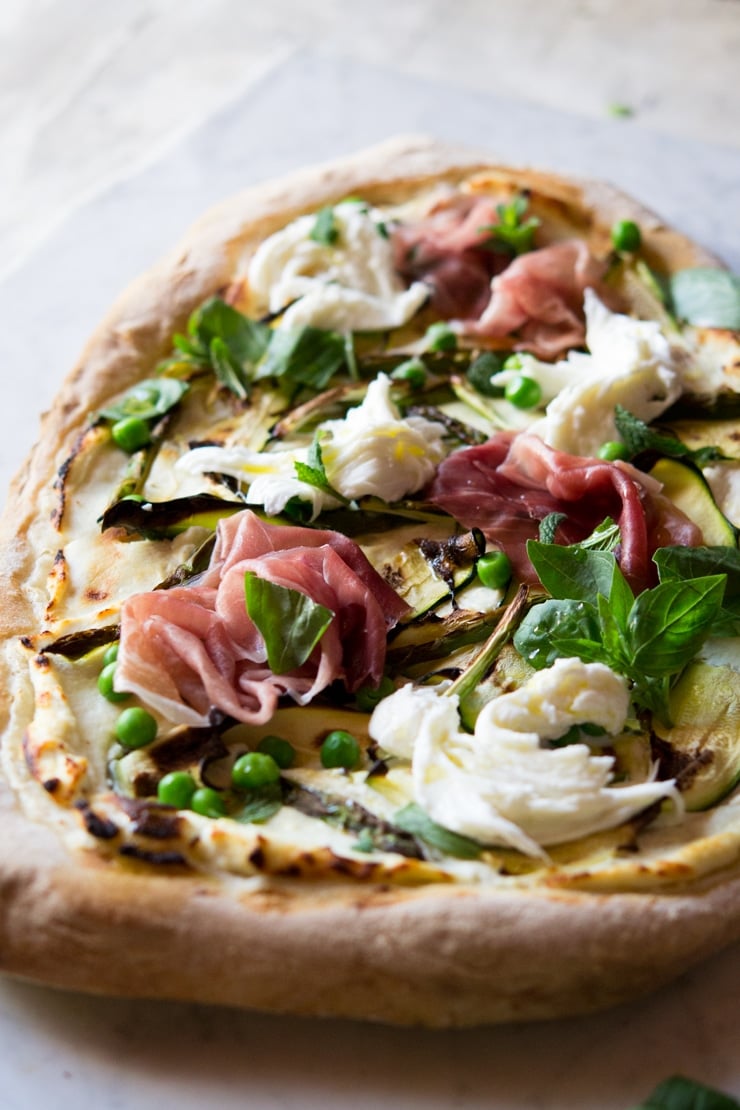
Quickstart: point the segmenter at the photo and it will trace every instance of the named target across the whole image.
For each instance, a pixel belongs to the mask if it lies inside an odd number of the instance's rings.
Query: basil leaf
[[[254,375],[256,380],[271,377],[282,379],[288,383],[308,386],[316,390],[324,389],[333,375],[346,363],[345,337],[335,332],[307,326],[299,329],[280,328],[273,331],[271,342]]]
[[[649,450],[670,458],[680,458],[695,462],[699,467],[728,457],[718,447],[708,446],[697,449],[690,448],[674,435],[669,433],[662,433],[655,430],[618,404],[615,408],[615,426],[631,458]]]
[[[245,595],[247,612],[264,639],[270,669],[275,674],[289,673],[305,663],[329,626],[335,614],[303,593],[268,581],[249,571],[245,574]]]
[[[608,598],[617,566],[614,556],[607,552],[586,550],[578,546],[564,546],[529,540],[526,546],[528,555],[543,585],[554,599],[571,599],[595,603],[598,593]]]
[[[524,618],[513,637],[514,646],[521,656],[537,670],[551,666],[557,658],[567,655],[569,651],[562,649],[561,642],[567,641],[569,648],[575,642],[585,641],[589,644],[600,645],[600,629],[596,607],[584,601],[574,600],[548,600],[534,606]]]
[[[711,629],[712,634],[728,636],[740,635],[740,549],[727,546],[703,546],[698,548],[669,547],[658,549],[652,558],[658,567],[660,581],[683,580],[707,574],[726,574],[727,580],[721,609]]]
[[[679,271],[669,278],[669,293],[674,314],[692,325],[740,330],[740,278],[725,270],[710,268],[692,268]]]
[[[248,393],[248,384],[243,370],[239,363],[234,359],[226,343],[219,337],[214,337],[211,342],[209,353],[210,357],[209,361],[217,380],[242,400],[246,400]]]
[[[628,640],[632,655],[632,666],[637,674],[659,677],[678,673],[695,655],[703,643],[720,610],[726,581],[725,575],[711,575],[682,582],[670,580],[640,594],[635,601],[627,625]]]
[[[213,340],[217,338],[223,342],[237,365],[247,372],[262,358],[271,340],[272,330],[266,325],[249,318],[218,297],[214,297],[203,303],[191,316],[188,323],[188,332],[193,342],[205,352],[210,353]]]
[[[482,852],[482,847],[478,842],[439,825],[431,819],[421,807],[414,803],[410,803],[394,815],[393,824],[402,830],[411,834],[445,855],[465,859],[478,859]]]
[[[350,505],[351,501],[338,492],[328,481],[323,461],[320,442],[319,433],[317,432],[312,442],[306,464],[297,460],[294,464],[295,472],[299,480],[328,494],[346,506]]]
[[[130,417],[149,420],[165,414],[177,405],[189,388],[188,383],[174,378],[162,377],[142,380],[128,390],[118,402],[99,411],[98,417],[110,421],[116,421]]]
[[[262,824],[279,811],[283,803],[282,788],[279,782],[269,784],[252,790],[247,793],[245,804],[241,808],[231,815],[234,820],[245,823]]]
[[[716,1089],[682,1076],[674,1076],[658,1084],[647,1099],[633,1110],[740,1110],[740,1102]]]
[[[600,638],[604,651],[604,661],[608,661],[618,672],[624,674],[629,672],[629,652],[626,642],[625,621],[629,614],[634,599],[628,586],[629,604],[625,610],[620,602],[615,612],[611,601],[601,595],[597,600],[597,608],[600,625]]]
[[[331,246],[335,244],[339,237],[339,230],[336,225],[334,210],[333,206],[326,206],[319,210],[317,214],[315,223],[309,235],[310,239],[322,245]]]
[[[615,571],[612,579],[611,588],[608,594],[608,609],[620,627],[624,630],[635,600],[632,589],[615,561]]]

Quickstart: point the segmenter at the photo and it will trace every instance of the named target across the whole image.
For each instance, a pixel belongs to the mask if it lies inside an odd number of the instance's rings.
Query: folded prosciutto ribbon
[[[489,540],[507,553],[520,580],[536,582],[537,577],[526,553],[526,540],[538,538],[539,524],[550,513],[559,512],[566,516],[557,531],[562,543],[573,543],[584,539],[608,516],[620,525],[621,543],[618,555],[621,568],[636,593],[654,584],[656,571],[650,557],[658,547],[672,544],[694,547],[702,542],[702,531],[660,492],[660,483],[626,463],[574,456],[549,447],[533,434],[498,433],[483,445],[459,450],[442,462],[427,492],[428,499],[451,514],[466,528],[479,528]]]
[[[271,719],[281,695],[287,694],[303,705],[336,679],[342,679],[351,692],[366,682],[377,685],[383,674],[387,632],[407,610],[407,606],[373,568],[355,542],[336,532],[266,524],[248,510],[220,521],[211,566],[195,584],[136,595],[126,601],[121,609],[121,638],[116,674],[116,687],[137,694],[144,703],[175,722],[196,727],[208,725],[214,710],[246,723],[261,724]],[[278,586],[299,591],[335,614],[309,659],[293,672],[276,675],[269,669],[263,638],[246,611],[244,582],[247,571]]]
[[[570,239],[527,252],[511,260],[507,255],[490,250],[491,228],[499,221],[493,199],[480,197],[459,197],[441,203],[431,214],[417,223],[399,226],[392,232],[397,269],[409,280],[423,280],[430,286],[432,304],[441,316],[457,319],[464,333],[494,340],[513,336],[515,349],[525,349],[543,359],[555,359],[565,351],[583,344],[585,337],[583,303],[585,288],[594,288],[609,302],[614,296],[600,285],[607,266],[594,258],[582,240]]]

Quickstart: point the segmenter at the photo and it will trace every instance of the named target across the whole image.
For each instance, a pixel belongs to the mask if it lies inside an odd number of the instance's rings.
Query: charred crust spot
[[[94,811],[86,801],[81,801],[76,804],[75,808],[79,811],[86,829],[94,838],[105,840],[111,840],[118,836],[120,830],[113,820],[102,817]]]
[[[257,846],[248,856],[248,862],[258,870],[262,870],[264,867],[266,862],[264,850],[261,846]]]
[[[133,844],[123,844],[119,850],[120,855],[153,865],[176,866],[188,866],[186,859],[179,851],[160,851],[145,849]]]
[[[106,601],[109,595],[106,591],[90,588],[85,591],[84,595],[87,600],[95,602],[101,602]]]
[[[53,795],[59,788],[61,784],[59,778],[54,777],[44,781],[42,784],[44,789],[49,793]]]
[[[34,663],[38,668],[43,670],[48,669],[51,665],[50,660],[44,654],[40,653],[34,658]]]
[[[20,642],[23,647],[30,650],[34,650],[34,644],[33,639],[25,635],[20,637]]]
[[[119,804],[132,820],[134,832],[141,836],[153,839],[164,840],[179,837],[181,830],[181,822],[177,811],[170,807],[137,799],[119,798]]]

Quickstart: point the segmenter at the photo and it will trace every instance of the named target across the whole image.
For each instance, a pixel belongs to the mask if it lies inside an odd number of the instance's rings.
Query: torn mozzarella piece
[[[585,744],[570,744],[552,750],[541,746],[541,740],[558,738],[574,724],[595,723],[614,735],[622,731],[630,702],[625,680],[602,664],[563,658],[547,670],[536,673],[522,688],[494,699],[480,713],[473,736],[460,731],[456,700],[426,688],[405,687],[382,701],[372,715],[369,733],[387,752],[412,761],[415,799],[438,824],[487,844],[509,845],[528,855],[546,857],[543,846],[572,840],[618,825],[658,800],[668,797],[681,804],[674,782],[646,782],[625,786],[609,786],[614,762],[612,756],[594,756]]]
[[[566,359],[552,366],[527,358],[521,372],[536,379],[550,400],[544,417],[529,428],[549,446],[574,455],[594,457],[603,443],[618,438],[614,417],[615,406],[620,405],[646,423],[655,420],[678,398],[682,390],[681,378],[669,343],[657,322],[639,320],[611,312],[591,289],[587,289],[584,300],[588,354],[572,350]],[[496,375],[496,383],[502,385],[501,375]],[[559,381],[563,383],[554,396]]]
[[[392,502],[419,489],[429,481],[446,452],[443,440],[444,427],[417,415],[403,418],[390,397],[390,379],[382,373],[369,385],[363,403],[350,410],[344,419],[328,421],[319,426],[322,459],[329,483],[345,498],[352,500],[365,496],[375,496]],[[178,461],[177,467],[189,473],[224,473],[247,484],[246,503],[263,505],[268,514],[279,514],[292,497],[311,503],[314,517],[325,509],[337,507],[339,503],[333,495],[300,480],[296,474],[295,462],[308,463],[309,445],[290,448],[281,446],[269,451],[257,452],[237,446],[196,448]]]
[[[264,241],[258,248],[248,266],[247,279],[252,294],[260,304],[272,313],[284,312],[279,326],[288,327],[313,326],[344,331],[382,329],[404,325],[419,309],[429,296],[429,288],[419,281],[407,288],[395,269],[391,242],[381,233],[383,214],[362,204],[344,201],[333,208],[333,229],[337,237],[331,244],[311,239],[317,220],[316,214],[300,217]]]

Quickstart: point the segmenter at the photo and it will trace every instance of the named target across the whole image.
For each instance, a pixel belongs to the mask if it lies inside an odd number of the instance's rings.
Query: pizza
[[[740,556],[736,545],[740,514],[740,285],[718,260],[609,185],[507,167],[424,140],[397,140],[355,157],[252,189],[206,215],[172,254],[125,293],[99,327],[42,423],[40,441],[13,484],[2,525],[2,969],[11,974],[89,992],[194,1000],[275,1011],[443,1026],[551,1017],[604,1007],[654,988],[740,935]]]

